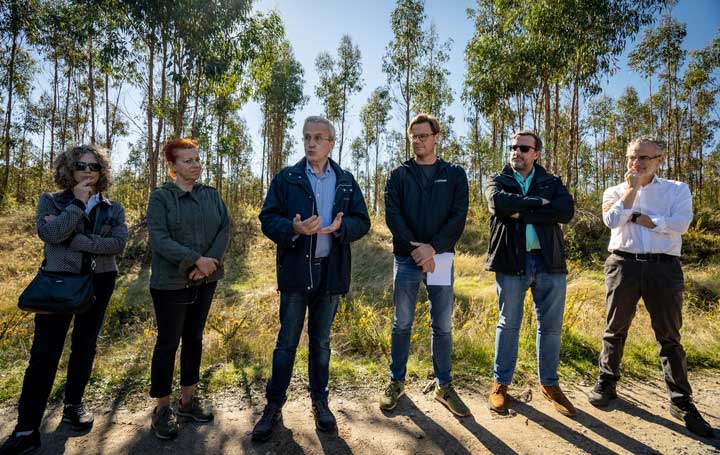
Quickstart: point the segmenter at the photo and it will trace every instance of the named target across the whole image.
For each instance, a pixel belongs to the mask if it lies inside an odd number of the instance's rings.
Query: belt
[[[679,258],[679,257],[671,255],[659,253],[633,253],[627,252],[620,250],[613,250],[612,254],[626,258],[635,260],[641,262],[669,262]]]
[[[315,257],[317,258],[313,258],[312,261],[313,265],[320,265],[324,263],[327,259],[327,257]]]
[[[527,251],[527,254],[535,256],[541,256],[542,254],[542,250],[540,249],[535,249]]]

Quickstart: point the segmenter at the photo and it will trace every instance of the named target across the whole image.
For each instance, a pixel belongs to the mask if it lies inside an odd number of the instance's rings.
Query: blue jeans
[[[526,258],[526,275],[520,276],[496,273],[496,283],[499,302],[499,319],[496,330],[494,369],[494,378],[499,384],[511,384],[517,358],[519,331],[523,317],[524,300],[528,287],[532,291],[537,321],[536,347],[539,379],[542,385],[553,386],[558,384],[557,370],[559,361],[560,343],[566,292],[566,274],[546,273],[542,256],[535,256],[528,254]]]
[[[391,345],[391,379],[405,381],[407,360],[409,355],[412,327],[420,281],[425,283],[430,303],[430,309],[432,336],[431,347],[434,373],[437,383],[442,386],[452,381],[451,370],[452,337],[451,333],[452,317],[454,305],[454,296],[452,284],[448,286],[427,285],[426,275],[415,263],[412,257],[395,256],[394,261],[395,270],[393,299],[395,310],[392,330]]]
[[[330,347],[330,335],[339,300],[339,295],[331,295],[326,292],[322,280],[326,274],[313,269],[316,284],[316,288],[306,293],[295,293],[281,292],[280,301],[280,329],[273,355],[272,375],[266,386],[266,396],[268,403],[279,407],[283,406],[287,398],[286,392],[290,382],[297,348],[304,324],[306,309],[308,309],[309,356],[308,361],[309,388],[312,400],[328,400],[329,364],[331,352]]]

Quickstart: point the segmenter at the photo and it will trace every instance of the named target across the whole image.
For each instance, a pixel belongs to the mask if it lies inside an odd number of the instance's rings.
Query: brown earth
[[[38,454],[259,454],[263,455],[322,454],[564,454],[569,453],[614,454],[720,454],[720,439],[706,439],[694,436],[669,414],[664,386],[659,380],[645,381],[632,380],[621,383],[619,390],[620,397],[606,412],[590,406],[585,399],[591,384],[573,384],[566,386],[567,393],[578,407],[579,415],[574,420],[558,414],[536,389],[510,390],[517,398],[511,405],[514,416],[502,418],[491,416],[486,407],[486,390],[461,389],[460,393],[474,412],[474,417],[455,418],[440,404],[432,400],[432,394],[423,394],[422,384],[409,385],[407,394],[393,412],[385,414],[377,407],[377,390],[366,388],[347,388],[332,391],[331,406],[339,421],[338,435],[328,435],[315,431],[309,401],[296,385],[283,412],[284,420],[268,443],[256,444],[250,441],[250,432],[264,405],[258,393],[248,390],[226,391],[211,398],[216,410],[216,422],[204,425],[181,422],[181,434],[175,441],[161,442],[149,431],[150,403],[137,398],[116,407],[93,403],[96,418],[93,430],[87,433],[76,433],[60,422],[61,407],[50,406],[43,425],[43,447]],[[720,372],[705,372],[692,377],[698,407],[718,433],[720,425]],[[4,406],[0,411],[5,416],[0,424],[3,436],[12,430],[16,410]]]

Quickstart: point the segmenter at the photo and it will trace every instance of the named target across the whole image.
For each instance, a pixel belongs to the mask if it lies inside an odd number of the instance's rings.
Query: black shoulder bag
[[[83,265],[89,258],[89,272],[77,274],[68,272],[62,272],[48,271],[44,269],[45,259],[37,274],[20,296],[18,303],[19,308],[29,312],[63,314],[80,314],[90,309],[95,300],[93,284],[93,277],[95,266],[95,256],[83,252]],[[108,215],[109,208],[103,203],[98,210],[93,232],[99,229]]]

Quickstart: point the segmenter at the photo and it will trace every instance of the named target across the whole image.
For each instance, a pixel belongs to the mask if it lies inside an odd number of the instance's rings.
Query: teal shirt
[[[533,224],[526,224],[526,251],[541,249],[540,242]],[[517,171],[513,170],[514,176],[517,182],[520,184],[523,194],[526,195],[534,176],[535,168],[533,168],[525,180]]]

